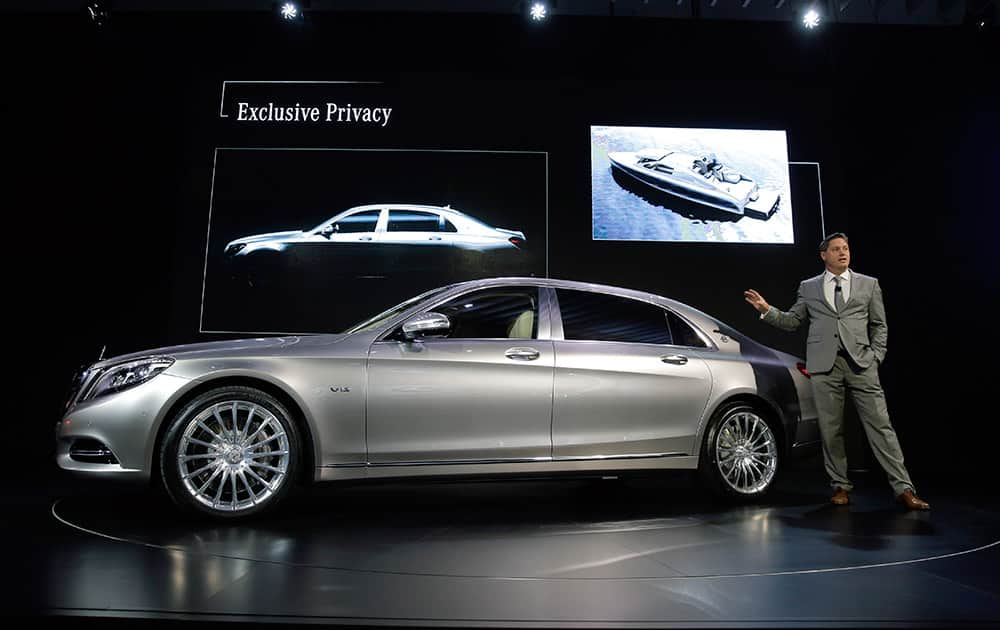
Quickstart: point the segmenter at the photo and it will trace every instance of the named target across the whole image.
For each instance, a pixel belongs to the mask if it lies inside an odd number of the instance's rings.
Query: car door
[[[382,219],[383,211],[377,208],[368,208],[344,214],[329,224],[329,229],[317,234],[297,246],[297,263],[308,273],[312,274],[315,279],[325,281],[336,278],[377,276],[384,275],[385,270],[375,246],[377,229]]]
[[[547,309],[541,305],[539,288],[512,286],[483,289],[452,298],[432,310],[449,316],[452,325],[448,335],[405,341],[398,330],[371,346],[368,364],[367,433],[368,455],[370,463],[421,463],[502,462],[547,459],[551,456],[551,428],[553,353],[549,330]]]
[[[668,317],[674,314],[657,305],[634,298],[580,290],[556,289],[559,316],[553,308],[553,331],[555,355],[553,426],[553,457],[558,458],[594,458],[685,455],[693,453],[695,433],[711,392],[711,374],[698,349],[675,344]]]
[[[396,277],[439,276],[453,268],[453,262],[450,256],[452,241],[447,237],[449,229],[454,231],[454,226],[438,213],[427,210],[404,208],[389,208],[385,230],[378,233],[376,239],[386,255],[387,267]]]

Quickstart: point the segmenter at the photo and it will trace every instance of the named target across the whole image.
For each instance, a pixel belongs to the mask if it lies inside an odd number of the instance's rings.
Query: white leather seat
[[[528,339],[532,338],[534,319],[534,310],[526,310],[521,313],[511,324],[508,328],[507,335],[508,338],[513,338]]]

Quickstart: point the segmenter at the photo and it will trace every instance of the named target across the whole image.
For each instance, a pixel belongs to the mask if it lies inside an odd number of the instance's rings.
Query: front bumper
[[[68,410],[55,427],[56,447],[56,463],[62,469],[89,476],[149,480],[153,463],[153,450],[157,433],[167,412],[190,381],[182,377],[171,375],[169,370],[138,386],[118,393],[76,404]],[[83,440],[94,441],[105,446],[112,454],[114,463],[98,463],[75,459],[71,451],[74,445]]]

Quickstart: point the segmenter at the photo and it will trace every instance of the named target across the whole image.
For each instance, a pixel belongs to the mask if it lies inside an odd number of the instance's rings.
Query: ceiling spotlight
[[[547,17],[548,11],[547,7],[544,3],[536,2],[531,7],[530,11],[530,15],[531,19],[535,21],[539,21],[543,20]]]
[[[288,2],[282,5],[280,9],[280,16],[286,20],[292,20],[297,18],[300,14],[298,7],[294,3]]]
[[[109,10],[105,3],[101,2],[94,1],[87,3],[85,11],[92,23],[98,26],[102,26],[107,23],[109,16]]]
[[[811,8],[803,15],[803,26],[808,29],[813,29],[820,25],[821,17],[819,12],[815,9]]]

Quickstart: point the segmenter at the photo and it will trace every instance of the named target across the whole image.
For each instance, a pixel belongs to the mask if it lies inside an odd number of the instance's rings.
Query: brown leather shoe
[[[830,502],[835,505],[845,505],[849,504],[849,496],[848,491],[841,487],[837,487],[834,492],[830,499]]]
[[[897,501],[901,503],[911,510],[929,510],[930,508],[929,504],[918,497],[910,490],[906,490],[897,496]]]

